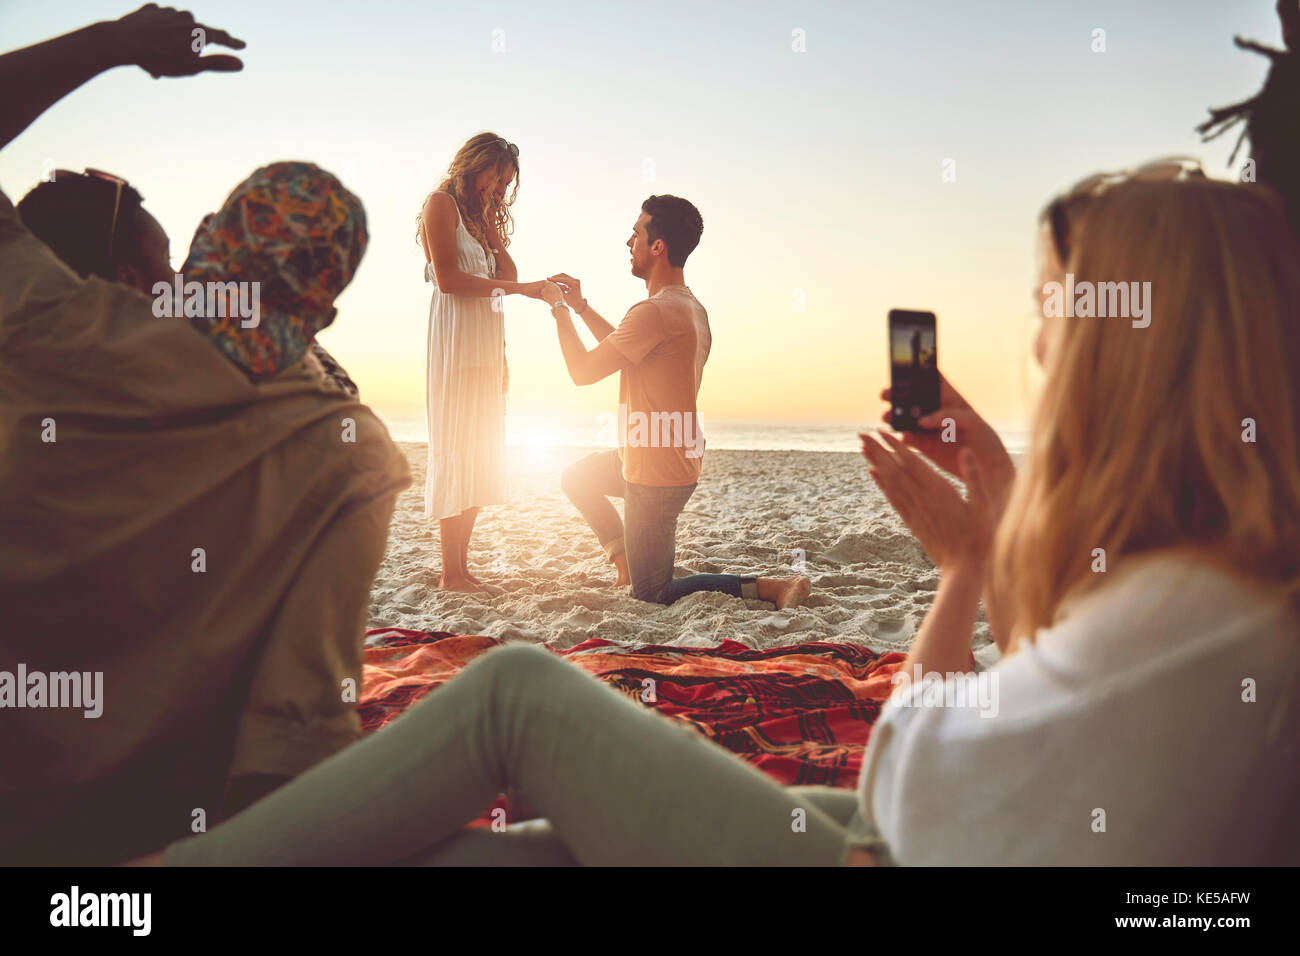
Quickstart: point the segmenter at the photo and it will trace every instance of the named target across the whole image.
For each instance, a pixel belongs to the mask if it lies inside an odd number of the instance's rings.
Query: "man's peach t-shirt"
[[[705,441],[698,419],[697,398],[704,367],[711,349],[711,335],[706,311],[686,286],[674,285],[631,307],[621,324],[605,339],[628,361],[620,376],[619,438],[626,482],[661,487],[692,485],[699,480]]]

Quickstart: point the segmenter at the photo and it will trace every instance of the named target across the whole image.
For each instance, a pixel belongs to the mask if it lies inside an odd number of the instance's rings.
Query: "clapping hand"
[[[870,475],[900,517],[912,532],[937,568],[948,571],[961,563],[985,571],[991,553],[993,535],[1001,510],[990,487],[985,467],[969,448],[956,453],[956,465],[968,491],[964,500],[958,490],[915,451],[887,432],[874,433],[861,433],[863,455],[870,464]]]
[[[900,438],[886,432],[860,435],[873,478],[938,567],[956,557],[974,559],[983,566],[991,550],[993,531],[1001,517],[1015,477],[1015,466],[996,432],[941,374],[940,379],[940,409],[920,418],[918,424],[935,432],[904,432]],[[955,488],[922,459],[921,455],[967,484],[968,497],[964,502]],[[882,400],[890,402],[890,389],[881,391]],[[888,408],[881,418],[887,424],[892,420]]]
[[[140,66],[155,78],[189,76],[208,71],[231,72],[242,70],[242,61],[237,57],[229,55],[202,56],[206,44],[215,43],[233,49],[243,49],[247,44],[224,31],[197,23],[191,13],[150,3],[123,17],[106,25],[111,42],[120,52],[122,62]]]
[[[909,431],[902,434],[901,443],[919,451],[942,469],[955,477],[961,477],[959,458],[964,449],[972,452],[982,469],[989,492],[1000,513],[1015,476],[1015,467],[1001,440],[995,431],[940,373],[940,409],[920,418],[918,423],[921,427],[937,431]],[[890,388],[881,391],[881,399],[888,403],[891,397]],[[881,421],[891,424],[890,411],[886,408]]]

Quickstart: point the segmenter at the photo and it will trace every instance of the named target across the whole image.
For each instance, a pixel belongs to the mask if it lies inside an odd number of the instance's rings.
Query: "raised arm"
[[[198,24],[190,13],[149,4],[115,21],[99,22],[73,32],[0,56],[0,88],[7,92],[0,100],[0,149],[12,142],[54,103],[99,74],[119,65],[138,65],[154,76],[187,76],[206,71],[239,71],[243,63],[236,57],[227,55],[201,56],[205,43],[216,43],[239,50],[246,44],[221,30]]]
[[[535,298],[539,298],[543,281],[523,283],[501,277],[493,279],[464,272],[459,268],[457,251],[456,232],[459,217],[455,201],[448,193],[434,192],[426,202],[422,219],[426,242],[439,288],[443,293],[475,297],[490,297],[496,294],[520,294]]]

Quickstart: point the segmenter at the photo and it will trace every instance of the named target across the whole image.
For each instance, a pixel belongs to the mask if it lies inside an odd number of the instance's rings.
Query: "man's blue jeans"
[[[621,460],[616,449],[589,454],[566,468],[561,479],[563,490],[593,528],[611,563],[619,553],[625,553],[634,594],[638,599],[666,605],[696,591],[716,591],[738,597],[757,598],[756,578],[722,574],[699,574],[673,578],[677,518],[697,486],[658,487],[635,484],[624,480]],[[619,518],[610,497],[624,497],[625,523]]]

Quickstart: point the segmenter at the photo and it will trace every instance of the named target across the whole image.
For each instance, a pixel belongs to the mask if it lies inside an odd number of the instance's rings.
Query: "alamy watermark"
[[[16,672],[0,671],[0,708],[83,708],[83,717],[90,719],[101,717],[103,710],[103,672],[47,672],[35,670],[29,671],[25,663],[18,663]]]
[[[210,282],[185,281],[182,275],[176,274],[172,283],[159,281],[151,288],[154,295],[153,314],[157,317],[212,317],[216,318],[239,317],[241,328],[254,328],[260,324],[260,282]]]
[[[57,893],[51,896],[50,926],[70,928],[85,927],[113,927],[130,928],[134,936],[148,936],[151,931],[151,909],[152,895],[148,892],[98,893],[81,891],[80,886],[73,885],[68,893]]]
[[[705,440],[695,414],[689,411],[655,412],[630,411],[625,404],[619,404],[618,429],[620,435],[625,436],[626,446],[636,448],[648,447],[655,448],[665,447],[684,448],[686,458],[700,458],[704,452]]]
[[[1096,283],[1086,280],[1076,283],[1073,273],[1067,273],[1064,284],[1054,281],[1047,282],[1043,287],[1043,315],[1047,318],[1071,317],[1131,318],[1133,328],[1147,328],[1151,321],[1151,282],[1106,282]]]
[[[900,707],[966,708],[978,709],[982,718],[992,718],[998,715],[998,675],[996,671],[953,673],[923,672],[920,663],[915,663],[910,674],[902,668],[891,676],[891,683],[895,686],[890,700]]]

